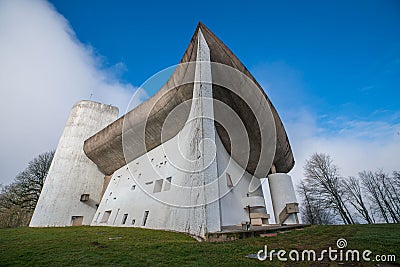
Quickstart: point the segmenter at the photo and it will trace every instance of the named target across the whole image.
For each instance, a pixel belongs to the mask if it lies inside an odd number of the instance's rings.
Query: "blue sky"
[[[260,1],[256,2],[210,1],[193,2],[183,1],[140,1],[16,0],[0,0],[0,91],[3,104],[0,108],[1,120],[9,129],[0,134],[2,148],[0,162],[6,162],[0,177],[0,183],[8,183],[37,154],[56,147],[70,109],[74,102],[88,97],[93,93],[93,100],[118,105],[122,114],[133,91],[154,74],[179,62],[199,21],[205,23],[239,58],[263,86],[282,118],[288,133],[297,164],[292,174],[296,179],[301,179],[303,162],[314,152],[329,153],[341,168],[343,175],[354,175],[360,170],[381,168],[389,172],[400,169],[400,35],[400,1]],[[26,139],[26,128],[30,137]],[[154,91],[145,92],[150,96]]]
[[[127,68],[120,73],[120,78],[138,86],[153,74],[172,64],[178,63],[198,21],[202,21],[224,41],[250,70],[267,92],[286,123],[297,122],[299,111],[312,114],[318,129],[316,135],[334,137],[358,132],[357,138],[375,141],[388,135],[396,136],[399,127],[389,127],[400,124],[400,3],[395,1],[259,1],[255,3],[212,1],[203,1],[197,6],[190,5],[187,1],[170,3],[170,1],[150,2],[114,1],[112,5],[107,1],[96,1],[96,5],[86,1],[52,1],[56,8],[69,20],[79,39],[84,43],[92,45],[99,54],[106,56],[106,65],[112,66],[120,62]],[[373,133],[384,123],[384,132]]]
[[[196,7],[186,1],[112,1],[51,1],[57,9],[70,23],[80,41],[92,45],[97,53],[105,57],[106,66],[112,66],[120,62],[127,68],[121,74],[120,78],[138,86],[153,74],[169,66],[178,62],[189,41],[197,22],[201,20],[227,44],[262,83],[270,84],[270,86],[287,84],[283,92],[271,90],[270,95],[275,104],[284,108],[296,108],[297,104],[306,104],[320,116],[346,116],[366,120],[385,118],[399,111],[400,85],[400,3],[396,1],[278,1],[259,1],[255,3],[236,2],[203,1]],[[288,79],[284,78],[287,71]],[[276,67],[273,71],[271,64]]]

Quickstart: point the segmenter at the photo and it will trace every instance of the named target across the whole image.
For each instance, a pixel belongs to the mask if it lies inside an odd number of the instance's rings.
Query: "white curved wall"
[[[212,230],[216,231],[220,229],[219,208],[215,203],[207,204],[207,198],[215,196],[218,198],[218,187],[206,189],[204,185],[217,178],[217,168],[214,154],[203,140],[208,139],[214,141],[215,137],[215,131],[213,122],[202,117],[213,114],[212,107],[203,97],[212,96],[212,88],[208,81],[212,78],[209,64],[209,50],[205,41],[200,33],[197,54],[196,73],[190,112],[189,117],[184,127],[176,136],[114,172],[112,179],[105,193],[92,225],[140,226],[155,229],[166,229],[186,232],[198,236],[204,236],[207,231]],[[211,163],[208,167],[204,168],[206,162]],[[111,213],[109,218],[107,220],[107,213]],[[131,144],[123,144],[128,147]],[[171,183],[167,180],[171,178]]]
[[[83,225],[87,225],[91,222],[96,210],[96,206],[100,201],[104,177],[95,164],[86,157],[83,150],[83,144],[86,139],[108,125],[118,117],[118,109],[112,106],[90,101],[80,101],[74,105],[71,111],[62,135],[60,139],[51,165],[43,188],[32,218],[30,223],[30,227],[58,226],[67,226],[72,224],[72,216],[83,216]],[[89,200],[81,203],[80,198],[82,194],[90,194]]]
[[[248,221],[249,217],[243,199],[254,196],[263,196],[259,179],[253,177],[242,169],[229,155],[220,141],[215,129],[213,118],[214,114],[213,108],[209,49],[200,31],[198,44],[196,69],[193,95],[189,117],[184,127],[176,136],[117,170],[113,175],[91,225],[124,226],[142,227],[154,229],[164,229],[185,232],[198,236],[204,237],[207,232],[217,232],[221,230],[222,226],[239,224],[243,221]],[[228,187],[226,178],[227,172],[231,176],[233,187]],[[171,185],[167,179],[171,179]]]
[[[269,186],[271,197],[272,204],[274,211],[275,219],[276,223],[282,223],[279,220],[279,215],[287,203],[297,203],[297,201],[293,185],[291,176],[287,174],[281,173],[276,173],[268,175]],[[291,214],[288,218],[284,223],[287,224],[296,224],[296,219],[294,214]]]
[[[237,225],[244,221],[249,221],[249,217],[247,205],[252,205],[256,198],[260,200],[257,204],[258,206],[263,205],[264,207],[257,212],[265,212],[265,201],[261,186],[261,182],[259,178],[254,177],[246,171],[235,161],[229,155],[219,138],[217,138],[217,156],[219,181],[221,216],[222,226],[226,226]],[[227,174],[229,175],[234,186],[230,188],[227,184]]]
[[[249,217],[244,200],[255,196],[264,197],[260,186],[255,190],[253,183],[260,185],[260,180],[253,177],[239,166],[229,155],[216,133],[216,140],[217,156],[215,160],[218,172],[207,178],[216,181],[209,186],[202,186],[206,180],[203,173],[190,173],[176,167],[176,158],[180,157],[177,153],[183,153],[187,156],[196,158],[197,154],[188,155],[193,151],[191,144],[194,136],[186,136],[189,132],[193,132],[189,123],[183,130],[185,136],[177,136],[126,165],[115,172],[105,193],[91,225],[127,227],[141,227],[153,229],[163,229],[189,233],[195,235],[204,237],[206,232],[216,232],[221,230],[221,226],[237,225],[244,221],[248,221]],[[205,197],[210,189],[218,191],[218,195],[212,205],[205,205]],[[228,172],[234,185],[231,189],[227,183],[226,176]],[[163,181],[159,192],[155,192],[157,180]],[[213,209],[209,212],[214,213],[214,218],[209,219],[206,212],[206,208]],[[177,151],[178,142],[185,142],[180,148],[186,148],[186,151]],[[108,220],[103,220],[106,211],[112,211]],[[142,225],[146,210],[149,211],[146,223]],[[168,183],[167,178],[171,178],[172,184]],[[189,169],[196,166],[186,165]]]

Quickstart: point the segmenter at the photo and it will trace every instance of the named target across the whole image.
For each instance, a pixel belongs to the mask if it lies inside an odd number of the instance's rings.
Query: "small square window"
[[[85,202],[89,200],[89,196],[91,195],[88,194],[82,194],[80,198],[80,199],[81,202]]]

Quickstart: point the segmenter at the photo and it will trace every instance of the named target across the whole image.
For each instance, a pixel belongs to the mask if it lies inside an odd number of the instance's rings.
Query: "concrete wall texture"
[[[96,225],[128,227],[139,227],[180,231],[204,238],[207,233],[220,232],[225,226],[240,225],[244,222],[250,222],[255,225],[268,224],[269,215],[266,209],[260,178],[268,176],[275,217],[279,219],[279,213],[289,203],[297,203],[291,178],[285,173],[293,167],[294,161],[290,145],[280,118],[263,90],[243,65],[223,43],[203,25],[199,24],[181,62],[189,65],[180,64],[163,87],[151,98],[117,120],[118,110],[114,107],[89,101],[81,101],[73,107],[58,146],[43,189],[30,224],[34,227],[47,226]],[[297,223],[292,213],[284,223]]]
[[[86,226],[90,224],[100,201],[104,177],[104,174],[100,172],[95,164],[86,157],[83,150],[83,142],[88,138],[106,126],[117,118],[119,110],[115,107],[90,101],[80,101],[73,106],[58,145],[43,188],[32,218],[30,224],[31,227],[55,226],[66,226],[72,224],[72,216],[83,216],[82,224]],[[89,194],[89,200],[84,202],[80,201],[82,194]]]

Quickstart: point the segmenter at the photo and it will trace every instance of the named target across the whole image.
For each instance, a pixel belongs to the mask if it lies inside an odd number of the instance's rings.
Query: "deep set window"
[[[146,224],[149,213],[149,211],[145,211],[144,214],[142,224],[142,226],[146,226],[144,225]]]
[[[124,214],[122,220],[122,224],[125,224],[128,217],[128,214]]]

